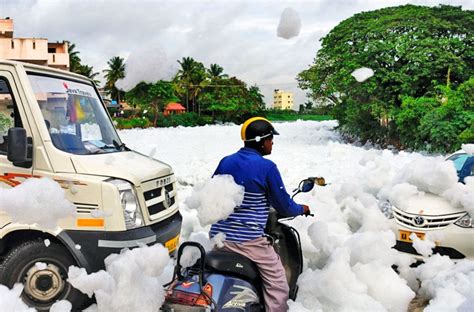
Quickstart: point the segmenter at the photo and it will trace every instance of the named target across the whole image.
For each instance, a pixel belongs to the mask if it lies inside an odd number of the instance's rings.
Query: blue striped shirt
[[[225,174],[233,176],[236,183],[244,186],[245,190],[244,198],[242,204],[234,209],[227,219],[219,221],[211,226],[210,235],[212,237],[221,232],[225,234],[227,241],[236,242],[245,242],[262,236],[268,217],[270,206],[274,207],[281,215],[290,216],[298,215],[303,213],[303,207],[295,203],[287,193],[282,181],[281,176],[275,164],[271,161],[262,157],[260,153],[253,149],[244,147],[234,154],[223,158],[215,171],[214,175]]]

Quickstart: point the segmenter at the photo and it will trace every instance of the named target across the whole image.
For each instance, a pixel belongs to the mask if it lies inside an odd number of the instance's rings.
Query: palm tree
[[[223,74],[224,68],[217,64],[211,64],[209,69],[207,71],[211,79],[212,80],[216,80],[222,78],[228,78],[228,76],[227,74]]]
[[[112,98],[117,98],[119,104],[120,102],[121,92],[115,85],[117,80],[125,78],[125,67],[124,58],[117,56],[113,56],[107,63],[110,68],[103,70],[105,77],[106,81],[105,88],[111,94]]]
[[[200,115],[200,109],[199,104],[196,100],[198,96],[209,84],[210,70],[207,70],[201,62],[197,62],[191,57],[183,57],[181,61],[177,60],[181,67],[178,71],[174,80],[178,94],[185,97],[187,111],[191,111],[196,112]],[[219,77],[226,77],[222,74],[223,68],[214,63],[211,71]],[[189,104],[191,101],[191,110],[189,108]]]
[[[81,60],[79,56],[80,51],[75,51],[76,46],[75,44],[68,41],[66,41],[68,44],[68,50],[70,65],[70,71],[76,73],[78,73],[78,71],[80,68],[81,64]]]
[[[77,73],[85,76],[93,80],[93,81],[97,86],[99,85],[100,81],[96,79],[93,79],[100,73],[94,71],[93,67],[88,65],[80,65],[79,69],[78,69]]]
[[[193,73],[196,65],[196,61],[191,57],[183,57],[181,61],[177,60],[181,67],[178,71],[175,78],[175,81],[179,87],[180,86],[179,90],[182,95],[185,95],[186,106],[186,110],[189,111],[189,99],[191,92],[191,82]]]

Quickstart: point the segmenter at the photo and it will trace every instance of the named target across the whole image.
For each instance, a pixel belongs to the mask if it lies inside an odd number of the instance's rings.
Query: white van
[[[65,299],[72,302],[75,311],[83,304],[84,295],[67,283],[67,270],[70,265],[82,266],[90,273],[104,268],[104,258],[123,249],[148,244],[162,243],[173,253],[178,243],[182,220],[178,209],[176,193],[176,181],[171,166],[131,150],[122,144],[95,86],[91,80],[79,75],[46,67],[17,62],[0,60],[0,188],[11,188],[30,178],[47,177],[59,183],[65,190],[67,198],[75,205],[77,212],[76,217],[60,221],[60,227],[53,231],[41,228],[36,225],[13,223],[0,206],[0,282],[11,288],[16,283],[24,283],[22,298],[27,304],[40,310],[46,310],[57,300]],[[38,267],[37,262],[47,264]]]

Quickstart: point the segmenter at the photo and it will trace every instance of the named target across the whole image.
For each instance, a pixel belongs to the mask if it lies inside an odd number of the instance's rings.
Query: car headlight
[[[132,184],[124,180],[116,179],[107,180],[116,186],[119,192],[121,203],[123,210],[126,228],[131,229],[139,227],[144,225],[143,217],[139,206],[135,190]]]
[[[384,201],[379,201],[378,206],[381,211],[388,219],[392,219],[394,217],[393,214],[393,207],[390,201],[386,200]]]
[[[464,216],[455,222],[455,225],[465,228],[474,228],[474,224],[473,219],[468,212]]]

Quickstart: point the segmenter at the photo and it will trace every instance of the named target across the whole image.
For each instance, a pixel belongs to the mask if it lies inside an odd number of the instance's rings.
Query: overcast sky
[[[295,103],[302,105],[305,101],[304,93],[297,88],[296,75],[311,64],[320,45],[319,40],[341,21],[359,12],[408,3],[433,6],[441,3],[455,5],[462,5],[464,9],[474,9],[474,0],[421,0],[417,1],[389,0],[323,0],[301,1],[270,1],[254,0],[244,1],[224,0],[220,1],[84,0],[0,0],[0,16],[14,19],[14,37],[39,37],[54,41],[68,40],[75,43],[83,63],[94,66],[95,71],[100,72],[107,67],[107,60],[117,55],[127,59],[129,81],[124,81],[124,86],[136,83],[141,79],[148,80],[168,79],[178,68],[177,60],[189,56],[209,67],[212,62],[221,65],[229,76],[235,76],[251,85],[256,84],[260,87],[268,105],[271,101],[274,88],[295,92]]]

